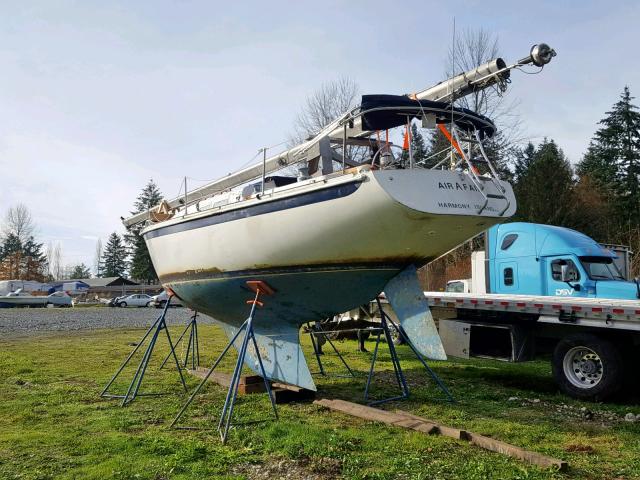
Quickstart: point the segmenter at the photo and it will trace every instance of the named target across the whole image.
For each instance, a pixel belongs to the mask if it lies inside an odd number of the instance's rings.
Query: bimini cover
[[[379,94],[375,95],[363,95],[360,109],[362,120],[363,130],[375,131],[388,129],[407,124],[407,117],[414,118],[420,118],[426,114],[435,114],[437,123],[451,123],[452,116],[457,127],[467,131],[478,130],[482,138],[494,135],[496,128],[492,121],[486,117],[464,108],[452,107],[449,103],[426,100],[414,100],[406,96]]]

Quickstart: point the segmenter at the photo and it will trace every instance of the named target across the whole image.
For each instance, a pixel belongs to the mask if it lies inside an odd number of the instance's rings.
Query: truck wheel
[[[553,375],[561,390],[572,397],[581,399],[602,400],[612,395],[622,386],[623,374],[623,363],[621,355],[611,342],[591,334],[574,334],[564,338],[559,342],[554,351],[552,363]]]

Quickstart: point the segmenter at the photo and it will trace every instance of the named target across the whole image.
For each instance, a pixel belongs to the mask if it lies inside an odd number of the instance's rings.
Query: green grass
[[[143,331],[131,329],[37,336],[6,340],[0,345],[0,479],[153,479],[244,478],[252,468],[274,469],[281,462],[289,472],[299,472],[291,478],[335,478],[337,474],[349,479],[451,479],[640,478],[640,426],[619,420],[627,412],[640,413],[637,405],[580,403],[556,393],[547,362],[508,364],[485,360],[441,362],[433,365],[459,402],[447,404],[404,346],[400,350],[412,393],[411,399],[386,408],[400,408],[454,426],[480,433],[570,462],[567,474],[546,470],[445,437],[431,436],[364,421],[304,403],[279,405],[280,421],[273,421],[265,394],[241,396],[237,409],[236,421],[268,419],[264,422],[232,429],[227,446],[222,446],[215,431],[215,418],[224,401],[225,389],[210,384],[186,414],[185,424],[199,426],[199,430],[171,430],[166,427],[185,400],[175,369],[157,370],[166,348],[162,341],[142,388],[147,392],[170,391],[170,396],[141,397],[124,409],[115,400],[100,399],[99,392],[131,349],[130,342],[138,339]],[[337,342],[350,365],[360,373],[359,379],[316,377],[320,395],[361,401],[370,355],[355,352],[355,341]],[[200,325],[201,349],[205,365],[222,349],[224,340],[217,328]],[[372,393],[377,396],[394,394],[390,365],[384,348]],[[584,407],[596,412],[596,420],[586,420],[563,413]],[[344,373],[335,357],[325,354],[327,371]],[[113,390],[122,392],[132,371],[128,369]],[[188,387],[193,388],[198,380],[188,376]],[[233,355],[222,367],[229,372]],[[314,370],[313,355],[306,356]],[[180,329],[171,328],[174,339]],[[563,403],[574,409],[558,409]],[[522,400],[507,401],[515,395]],[[618,420],[605,419],[614,414]]]

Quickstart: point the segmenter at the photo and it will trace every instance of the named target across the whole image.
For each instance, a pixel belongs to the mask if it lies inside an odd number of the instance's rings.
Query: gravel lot
[[[88,330],[150,326],[157,318],[161,312],[161,309],[147,308],[121,308],[99,307],[88,307],[84,308],[22,308],[0,309],[0,338],[30,335],[46,332]],[[172,325],[185,325],[192,313],[188,308],[170,308],[167,314],[167,324]],[[211,318],[199,314],[199,323],[212,323]]]

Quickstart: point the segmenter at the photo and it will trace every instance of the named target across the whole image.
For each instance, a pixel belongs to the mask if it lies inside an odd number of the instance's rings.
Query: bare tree
[[[52,279],[57,280],[62,279],[64,267],[62,264],[62,252],[61,247],[59,243],[54,244],[52,243],[48,243],[46,254],[49,271],[49,275]]]
[[[324,83],[321,87],[308,97],[303,107],[296,117],[293,137],[292,139],[297,143],[317,133],[339,116],[356,105],[359,89],[358,85],[351,79],[347,77],[343,77],[339,79]]]
[[[95,277],[99,277],[101,268],[100,269],[102,255],[103,251],[102,240],[99,238],[96,243],[93,263],[94,273]]]
[[[289,140],[289,145],[293,146],[301,143],[316,134],[338,117],[356,106],[359,94],[359,87],[350,77],[342,77],[336,80],[327,82],[308,97],[300,112],[296,116],[294,128]],[[347,158],[356,161],[362,161],[368,153],[368,149],[360,146],[348,146],[347,151]],[[337,147],[339,153],[341,148]]]
[[[2,230],[3,237],[12,234],[16,236],[24,244],[34,234],[35,226],[32,216],[28,208],[23,203],[19,203],[9,208],[6,213]]]
[[[498,86],[478,90],[455,101],[457,106],[464,107],[488,117],[495,122],[501,135],[499,144],[504,148],[516,142],[523,140],[521,133],[521,121],[517,111],[518,102],[514,100],[509,100]],[[452,46],[449,47],[445,71],[447,78],[471,70],[500,56],[500,50],[497,36],[481,28],[476,30],[467,28],[463,31],[461,35],[457,36]]]
[[[509,100],[498,85],[473,92],[454,101],[457,107],[463,107],[489,117],[498,126],[498,133],[491,139],[485,143],[485,150],[502,175],[510,175],[508,166],[515,150],[514,145],[524,139],[521,130],[521,121],[517,111],[518,101]],[[448,78],[473,69],[500,56],[498,37],[481,28],[476,30],[467,28],[458,36],[449,48],[445,68],[445,74]],[[469,276],[470,254],[478,245],[470,241],[463,244],[448,254],[432,262],[420,271],[421,278],[431,290],[441,290],[449,279]],[[431,140],[431,154],[453,148],[450,142],[437,130]]]

